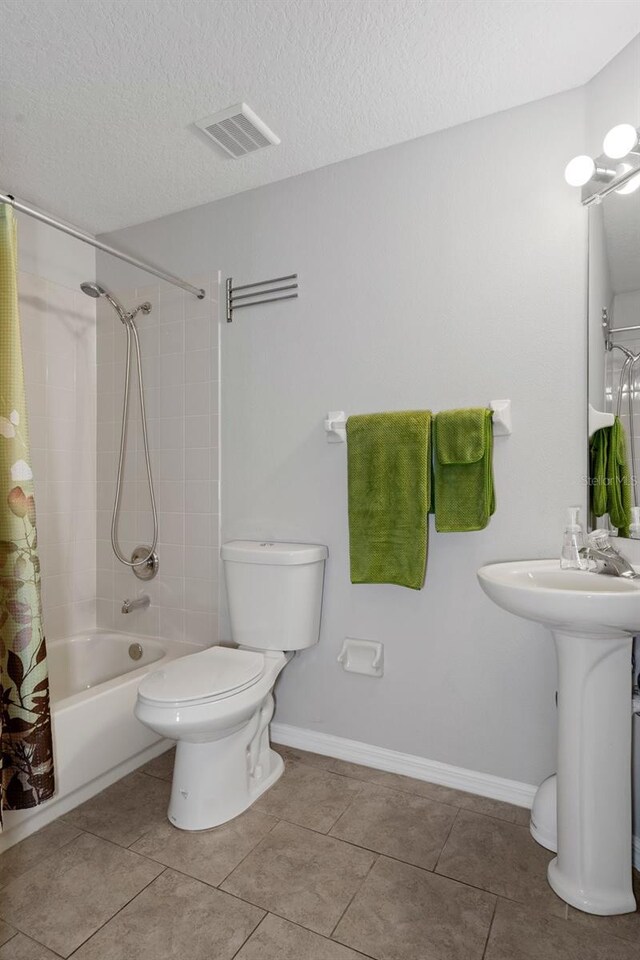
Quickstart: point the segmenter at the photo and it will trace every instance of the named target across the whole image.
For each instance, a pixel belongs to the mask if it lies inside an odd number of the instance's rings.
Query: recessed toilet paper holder
[[[343,642],[337,661],[342,664],[344,671],[352,672],[375,677],[382,677],[384,670],[384,647],[381,642],[347,637]]]

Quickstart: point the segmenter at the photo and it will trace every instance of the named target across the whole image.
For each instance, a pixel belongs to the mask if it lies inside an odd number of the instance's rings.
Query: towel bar
[[[492,400],[488,406],[493,412],[493,436],[507,436],[512,434],[511,403],[510,399]],[[346,415],[344,411],[330,411],[324,419],[324,427],[327,443],[346,443]]]

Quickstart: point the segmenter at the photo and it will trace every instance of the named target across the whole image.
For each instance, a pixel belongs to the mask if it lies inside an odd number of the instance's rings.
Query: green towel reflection
[[[631,478],[628,465],[626,435],[621,421],[616,416],[613,426],[601,428],[594,433],[590,445],[591,475],[591,509],[596,516],[600,517],[608,513],[612,525],[618,529],[618,534],[623,537],[629,537],[629,525],[631,521],[631,505],[632,501]]]

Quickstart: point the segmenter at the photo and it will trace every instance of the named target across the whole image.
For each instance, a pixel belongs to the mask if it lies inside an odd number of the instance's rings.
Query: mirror
[[[605,419],[595,417],[590,409],[590,435],[595,428],[612,422],[612,415],[619,416],[625,434],[629,472],[628,482],[632,507],[640,507],[640,189],[625,193],[611,192],[598,203],[589,206],[589,246],[588,337],[589,360],[588,369],[588,397],[590,408],[610,415]],[[594,498],[598,483],[604,482],[592,464],[590,480],[590,527],[603,526],[614,531],[618,529],[606,513],[601,517],[596,516],[602,506]],[[628,531],[619,529],[619,535],[640,538],[640,526],[634,523]]]

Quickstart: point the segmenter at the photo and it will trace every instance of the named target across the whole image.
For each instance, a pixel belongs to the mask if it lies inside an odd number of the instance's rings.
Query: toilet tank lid
[[[324,560],[328,557],[328,548],[323,545],[303,543],[264,541],[236,540],[223,544],[221,551],[221,558],[226,561],[245,563],[254,563],[282,565],[307,564]]]

